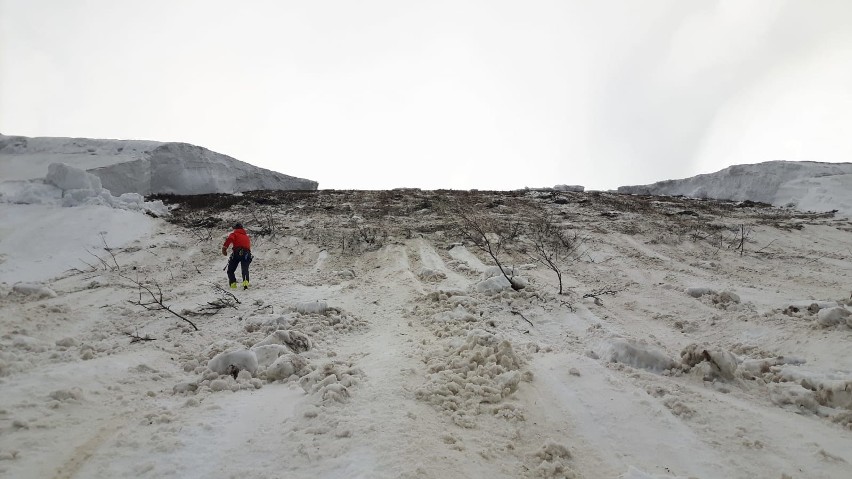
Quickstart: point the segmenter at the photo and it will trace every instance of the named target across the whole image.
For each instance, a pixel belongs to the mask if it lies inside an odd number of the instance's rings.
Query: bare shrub
[[[523,229],[520,222],[506,220],[495,214],[486,215],[478,213],[469,203],[458,201],[452,204],[444,204],[443,208],[450,217],[454,219],[454,226],[457,233],[467,242],[472,244],[490,256],[503,275],[509,282],[514,290],[519,290],[523,288],[509,276],[500,259],[500,254],[504,247],[517,239]]]
[[[578,260],[580,247],[585,243],[585,237],[580,237],[578,233],[570,231],[557,224],[556,220],[552,214],[546,213],[535,218],[529,226],[528,231],[529,238],[532,244],[532,259],[547,267],[557,275],[559,286],[559,295],[563,294],[562,263]]]

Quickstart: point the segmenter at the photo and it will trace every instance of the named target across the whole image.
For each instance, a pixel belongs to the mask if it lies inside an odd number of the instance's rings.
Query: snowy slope
[[[231,193],[265,189],[286,190],[315,190],[319,184],[315,181],[303,179],[260,168],[204,148],[183,143],[166,143],[132,140],[105,140],[78,138],[34,138],[0,135],[0,180],[28,180],[45,177],[49,163],[62,163],[91,172],[100,178],[103,186],[116,196],[126,193],[138,193],[144,195],[163,193],[182,194]]]
[[[43,271],[42,284],[0,284],[0,478],[278,478],[711,479],[848,478],[852,452],[852,321],[848,320],[851,221],[770,208],[735,208],[710,201],[633,197],[606,193],[522,192],[325,191],[279,197],[289,201],[174,209],[169,221],[129,211],[104,220],[105,206],[0,205],[1,251],[21,275]],[[557,295],[554,271],[532,262],[520,247],[501,253],[528,285],[523,291],[483,289],[494,269],[490,257],[452,232],[453,218],[434,205],[444,201],[471,205],[488,218],[523,221],[530,211],[546,211],[585,238],[581,256],[562,264],[567,294]],[[213,287],[226,285],[220,246],[234,219],[242,219],[253,236],[252,288],[223,293]],[[162,302],[198,325],[198,331],[168,311],[143,307],[153,299],[135,283],[163,291]],[[220,368],[232,356],[258,360],[233,376]],[[733,247],[741,224],[751,226],[744,253]],[[57,277],[45,268],[49,262],[75,267]],[[193,220],[200,216],[219,226],[206,231]],[[227,305],[211,315],[204,312],[216,303]],[[126,223],[123,231],[101,232]],[[676,214],[689,208],[699,216]]]
[[[852,163],[791,162],[771,161],[755,164],[735,165],[711,174],[703,174],[684,179],[661,181],[650,185],[624,186],[618,188],[618,193],[633,194],[678,195],[700,198],[759,201],[779,206],[792,206],[802,210],[819,211],[838,210],[841,214],[852,215]]]

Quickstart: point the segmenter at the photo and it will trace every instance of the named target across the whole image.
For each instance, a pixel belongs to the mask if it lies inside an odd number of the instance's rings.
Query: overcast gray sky
[[[16,135],[141,139],[190,142],[278,172],[319,181],[320,188],[385,189],[398,187],[506,189],[576,184],[599,190],[711,172],[733,164],[775,160],[852,161],[852,0],[709,0],[415,1],[0,0],[0,133]]]

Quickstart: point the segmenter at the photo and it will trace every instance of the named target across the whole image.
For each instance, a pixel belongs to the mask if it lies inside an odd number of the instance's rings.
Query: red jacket
[[[250,240],[244,229],[238,228],[233,231],[227,238],[222,247],[223,253],[226,252],[229,245],[233,245],[234,250],[241,248],[246,250],[250,250]]]

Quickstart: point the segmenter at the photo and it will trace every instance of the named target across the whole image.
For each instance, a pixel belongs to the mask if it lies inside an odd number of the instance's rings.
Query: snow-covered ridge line
[[[843,215],[852,215],[852,163],[839,163],[770,161],[761,163],[744,165],[734,165],[714,173],[698,175],[690,178],[662,181],[648,185],[623,186],[618,188],[618,193],[633,194],[678,195],[701,198],[709,198],[742,201],[749,200],[768,203],[778,206],[791,206],[801,210],[820,211],[836,210]]]
[[[316,190],[319,184],[315,181],[299,178],[257,167],[205,148],[185,143],[169,143],[135,140],[111,140],[80,138],[29,137],[0,135],[0,177],[4,180],[30,180],[44,177],[50,164],[63,163],[89,172],[99,177],[103,186],[114,194],[135,193],[145,195],[162,193],[179,194],[229,193],[264,189],[285,190]]]

